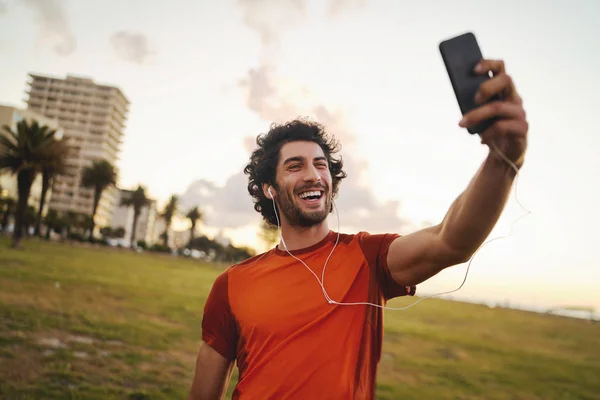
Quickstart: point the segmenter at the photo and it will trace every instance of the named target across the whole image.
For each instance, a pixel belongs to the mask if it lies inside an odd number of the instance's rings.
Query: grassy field
[[[0,399],[184,399],[187,395],[193,372],[195,357],[200,341],[202,308],[210,286],[220,270],[219,266],[202,264],[191,260],[113,250],[31,241],[26,242],[24,251],[9,249],[7,240],[0,238]],[[427,300],[407,311],[386,313],[386,333],[377,391],[378,399],[563,399],[600,399],[600,325],[591,322],[439,300]],[[415,299],[402,299],[391,303],[397,306]]]

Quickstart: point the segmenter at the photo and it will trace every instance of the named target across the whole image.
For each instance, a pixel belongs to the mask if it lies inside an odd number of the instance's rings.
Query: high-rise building
[[[113,165],[116,170],[125,125],[127,117],[129,102],[119,88],[97,84],[93,80],[69,75],[64,79],[34,74],[30,74],[28,108],[51,119],[57,120],[64,130],[64,137],[69,143],[71,150],[67,159],[68,173],[57,177],[49,207],[61,212],[70,211],[91,215],[93,207],[93,189],[81,187],[81,179],[84,168],[92,165],[93,161],[104,159]],[[96,214],[96,227],[109,226],[118,195],[118,189],[109,186],[103,193]]]

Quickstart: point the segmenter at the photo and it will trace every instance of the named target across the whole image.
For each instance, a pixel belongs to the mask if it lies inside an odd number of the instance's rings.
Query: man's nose
[[[305,181],[314,182],[319,182],[321,179],[320,175],[317,169],[313,166],[309,166],[305,175],[304,179]]]

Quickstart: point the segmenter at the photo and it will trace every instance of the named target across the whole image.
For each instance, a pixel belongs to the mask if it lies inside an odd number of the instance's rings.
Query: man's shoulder
[[[367,231],[359,231],[355,233],[340,233],[338,238],[334,237],[333,242],[337,242],[338,247],[342,244],[341,250],[344,248],[350,251],[354,248],[359,250],[369,260],[381,253],[385,253],[392,242],[401,235],[394,233],[375,233]]]
[[[367,259],[371,262],[381,254],[386,254],[390,244],[397,238],[401,236],[396,233],[375,233],[364,231],[360,231],[354,235],[355,241]]]
[[[229,286],[229,280],[232,274],[236,274],[254,266],[258,263],[262,262],[269,257],[269,252],[264,252],[266,253],[259,254],[246,259],[238,263],[234,264],[228,266],[219,273],[215,279],[213,286],[217,288],[224,289]]]
[[[401,235],[397,233],[388,232],[380,233],[376,233],[365,231],[360,231],[352,236],[362,245],[360,246],[367,245],[369,246],[374,245],[379,245],[385,242],[392,241]]]

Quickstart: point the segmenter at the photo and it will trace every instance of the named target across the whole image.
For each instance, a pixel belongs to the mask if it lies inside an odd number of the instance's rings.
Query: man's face
[[[302,141],[285,143],[280,150],[280,156],[276,172],[277,194],[277,199],[281,212],[289,224],[304,227],[310,227],[322,223],[327,217],[331,208],[331,176],[327,160],[320,146],[314,142]]]

